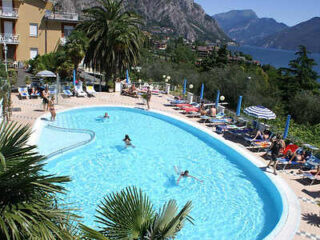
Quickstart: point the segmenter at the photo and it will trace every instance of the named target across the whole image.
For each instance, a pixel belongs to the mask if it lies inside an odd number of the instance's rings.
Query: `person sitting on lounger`
[[[204,103],[201,103],[200,108],[199,106],[199,111],[202,117],[203,116],[207,114],[207,111],[205,109]]]
[[[263,131],[263,132],[259,130],[258,129],[256,136],[251,140],[253,141],[257,140],[261,140],[265,141],[268,140],[271,134],[271,132],[270,131],[266,129],[266,130]]]
[[[216,108],[212,107],[213,108],[210,108],[209,112],[209,116],[212,117],[216,117],[216,111],[217,113]]]
[[[189,177],[194,179],[202,183],[203,181],[196,178],[196,177],[189,175],[189,171],[187,170],[183,171],[179,171],[175,165],[174,168],[177,174],[179,174],[178,180],[177,181],[177,185],[178,185],[180,180],[182,179],[180,178],[184,178]]]
[[[131,143],[131,139],[130,139],[129,135],[126,134],[124,139],[122,140],[124,141],[126,146],[125,145],[126,148],[130,146],[134,148],[135,146]]]
[[[289,163],[293,162],[300,163],[306,163],[306,153],[307,152],[303,151],[299,153],[297,152],[296,152],[292,154],[290,159],[289,162]],[[290,157],[290,153],[286,153],[289,155]],[[291,150],[290,152],[292,153]]]

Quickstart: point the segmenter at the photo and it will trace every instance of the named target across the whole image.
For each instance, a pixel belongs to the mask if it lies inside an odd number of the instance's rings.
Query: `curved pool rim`
[[[283,209],[281,216],[276,226],[265,238],[265,240],[274,240],[293,239],[300,225],[300,205],[297,197],[293,191],[282,178],[264,170],[264,173],[276,187],[281,197]],[[265,167],[265,163],[247,149],[242,147],[237,144],[227,140],[205,127],[173,114],[158,110],[145,110],[145,111],[165,116],[172,119],[179,121],[187,125],[205,133],[216,139],[216,140],[237,152],[258,168]],[[50,113],[45,113],[36,119],[33,125],[32,132],[29,142],[31,144],[36,145],[42,131],[42,128],[49,124],[47,121],[43,121],[42,119],[50,116]],[[80,109],[91,108],[118,108],[144,110],[144,109],[132,106],[118,105],[84,105],[86,106],[68,108],[57,111],[59,113]],[[61,155],[56,155],[49,160],[52,160]],[[78,146],[83,148],[84,145]]]

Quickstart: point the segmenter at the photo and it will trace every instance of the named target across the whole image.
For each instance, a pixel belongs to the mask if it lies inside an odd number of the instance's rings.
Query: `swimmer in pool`
[[[179,177],[177,181],[177,185],[178,185],[180,180],[181,180],[181,178],[189,177],[194,179],[202,183],[203,181],[196,178],[196,177],[189,175],[189,171],[187,170],[183,171],[179,171],[175,165],[174,168],[177,174],[179,174]]]
[[[122,140],[124,141],[126,146],[125,145],[126,148],[130,146],[134,148],[136,147],[131,143],[131,139],[130,139],[129,135],[126,134],[124,139]]]
[[[106,111],[105,114],[103,118],[106,118],[104,119],[109,118],[110,118],[110,117]]]

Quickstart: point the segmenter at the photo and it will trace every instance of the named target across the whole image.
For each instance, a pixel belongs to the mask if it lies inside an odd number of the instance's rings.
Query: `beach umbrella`
[[[288,135],[290,125],[291,115],[288,115],[287,118],[285,130],[283,136],[284,139],[286,139]]]
[[[74,68],[73,73],[73,84],[75,87],[76,83],[76,71]]]
[[[45,71],[38,72],[36,75],[36,77],[43,78],[49,77],[51,78],[55,78],[56,76],[57,75],[52,72],[47,70],[43,70]]]
[[[242,96],[239,96],[239,98],[236,112],[236,116],[240,116],[241,107],[242,101]]]
[[[129,72],[127,68],[126,73],[126,83],[129,84],[130,82]]]
[[[188,80],[184,79],[183,91],[183,95],[187,94],[186,93],[187,81]]]
[[[265,119],[269,120],[271,119],[275,119],[276,117],[275,113],[272,112],[272,111],[265,107],[258,105],[260,106],[253,106],[245,108],[244,113],[245,113],[250,116],[252,116],[259,119]]]
[[[220,96],[220,92],[221,91],[217,90],[217,93],[215,105],[216,109],[218,109],[219,101]]]
[[[202,83],[200,97],[200,99],[203,100],[204,94],[204,83]]]

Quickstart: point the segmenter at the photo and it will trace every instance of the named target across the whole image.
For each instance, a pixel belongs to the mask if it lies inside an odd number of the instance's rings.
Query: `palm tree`
[[[72,33],[68,38],[67,42],[64,48],[67,55],[71,60],[74,66],[75,73],[77,73],[77,70],[79,65],[85,56],[88,45],[88,40],[84,32],[75,30]]]
[[[27,239],[73,239],[70,229],[73,229],[69,224],[69,219],[75,219],[74,215],[69,213],[68,209],[59,209],[56,203],[56,199],[55,194],[64,192],[63,184],[71,180],[67,177],[60,177],[53,175],[46,175],[43,169],[45,157],[38,154],[36,150],[36,146],[27,144],[30,136],[30,131],[28,126],[17,125],[17,123],[10,122],[0,124],[0,210],[0,239],[14,239],[18,240]]]
[[[178,208],[175,200],[171,200],[162,207],[158,214],[153,210],[153,206],[148,197],[135,187],[127,187],[127,188],[118,193],[112,193],[106,197],[97,211],[99,214],[96,221],[98,223],[102,226],[99,232],[84,225],[80,224],[80,228],[81,228],[85,237],[89,239],[102,240],[112,239],[116,240],[120,239],[139,240],[173,239],[182,228],[186,220],[192,223],[192,219],[189,215],[191,208],[191,201],[187,202],[185,206],[177,214]]]
[[[96,71],[104,72],[108,78],[112,77],[115,81],[117,73],[122,73],[132,65],[136,65],[140,54],[140,50],[143,40],[139,27],[142,23],[141,18],[135,14],[124,10],[122,7],[122,1],[110,0],[97,0],[99,6],[92,7],[83,11],[85,20],[78,25],[77,28],[85,32],[89,40],[87,52],[84,61],[85,65],[92,67]]]

